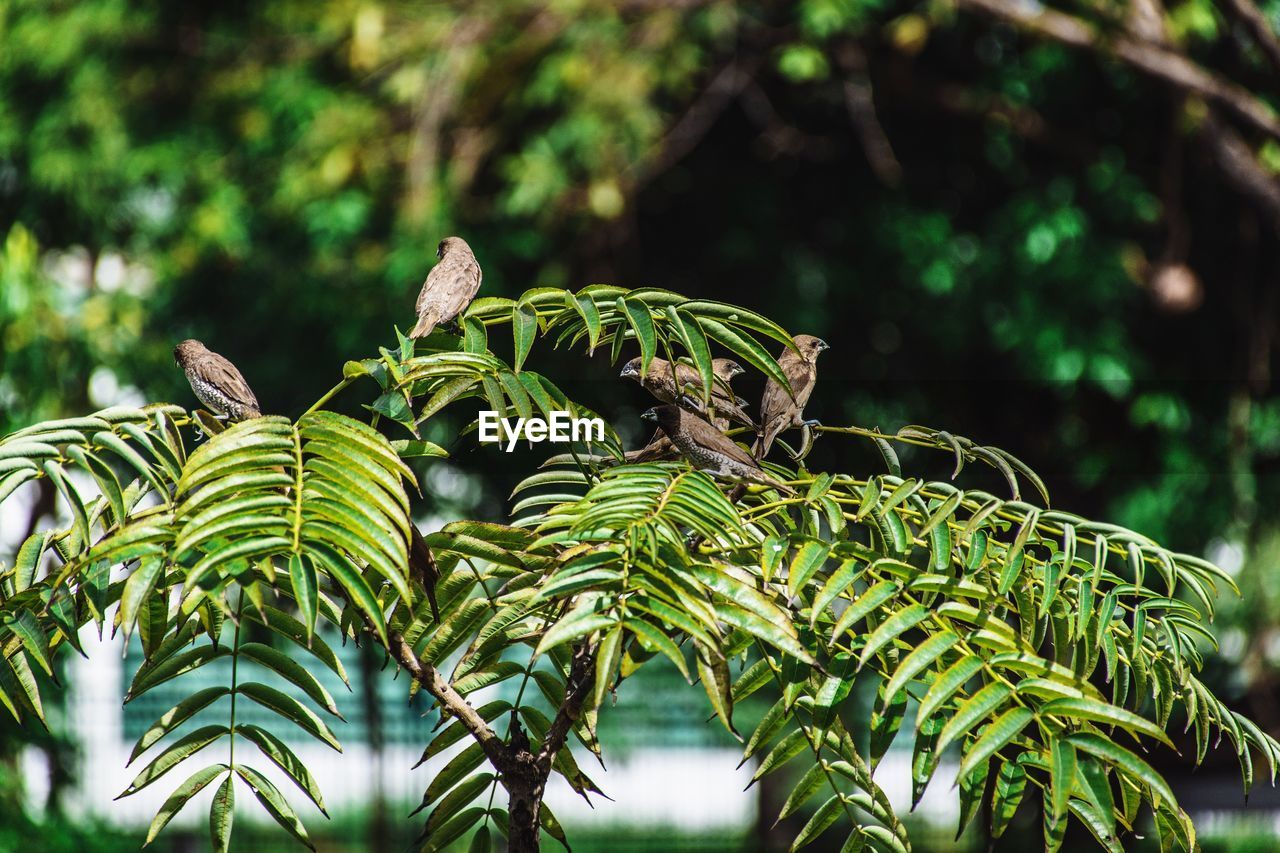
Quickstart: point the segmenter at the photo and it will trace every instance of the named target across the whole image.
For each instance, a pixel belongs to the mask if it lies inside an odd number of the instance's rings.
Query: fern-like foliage
[[[797,849],[838,825],[849,849],[908,850],[911,834],[871,774],[893,743],[910,747],[916,803],[949,753],[957,758],[962,830],[985,807],[998,837],[1025,799],[1040,805],[1046,848],[1057,849],[1073,819],[1111,851],[1148,818],[1165,848],[1195,849],[1195,830],[1167,784],[1141,755],[1171,745],[1167,729],[1182,720],[1194,731],[1197,763],[1219,738],[1236,751],[1247,790],[1260,757],[1273,780],[1280,744],[1225,704],[1200,680],[1217,597],[1235,586],[1207,560],[1171,552],[1137,533],[1049,508],[1046,484],[1012,454],[946,432],[912,425],[891,434],[861,427],[820,428],[831,441],[870,441],[881,452],[885,471],[811,472],[802,461],[769,467],[795,494],[759,487],[731,490],[683,462],[624,464],[616,434],[553,457],[516,489],[508,523],[460,519],[423,538],[430,560],[414,567],[411,459],[445,455],[421,436],[421,426],[458,401],[476,397],[503,415],[592,414],[527,364],[539,338],[561,347],[689,362],[710,394],[713,346],[785,384],[772,350],[793,345],[786,331],[750,310],[653,289],[629,290],[597,285],[574,292],[539,287],[517,299],[479,298],[460,319],[460,329],[348,362],[337,387],[300,420],[265,417],[226,428],[171,405],[115,411],[32,427],[0,440],[0,502],[28,481],[46,477],[56,488],[68,526],[34,533],[0,575],[0,703],[21,723],[43,718],[38,676],[88,623],[140,637],[143,655],[126,700],[218,661],[231,661],[229,682],[190,693],[145,730],[130,759],[143,762],[127,796],[183,766],[185,775],[151,824],[149,842],[197,792],[216,784],[209,826],[217,850],[230,843],[237,790],[251,795],[294,839],[311,843],[289,796],[326,808],[315,779],[277,731],[241,722],[245,701],[337,750],[337,703],[311,670],[312,659],[347,680],[330,643],[334,635],[379,643],[440,705],[445,719],[425,745],[422,760],[451,755],[423,793],[423,849],[439,849],[470,832],[479,850],[498,832],[516,849],[534,849],[539,830],[564,842],[564,830],[540,799],[549,774],[588,799],[599,791],[566,744],[571,740],[600,755],[596,721],[610,694],[643,665],[671,666],[705,693],[711,713],[740,738],[758,779],[787,767],[800,771],[778,817],[798,820]],[[1001,472],[1011,498],[906,476],[894,446],[904,443],[952,455],[956,473],[978,461]],[[323,410],[332,394],[373,382],[370,425]],[[754,694],[769,706],[755,730],[737,733],[733,707]],[[854,720],[848,699],[862,680],[876,696],[870,720]],[[510,365],[489,349],[490,334],[510,324],[515,356]],[[284,774],[298,793],[280,791],[257,768],[266,762]],[[290,685],[286,692],[260,680],[268,673]]]

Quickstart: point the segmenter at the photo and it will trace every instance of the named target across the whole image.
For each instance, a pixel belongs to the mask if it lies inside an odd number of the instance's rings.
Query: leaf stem
[[[240,589],[237,603],[231,662],[231,683],[229,719],[230,723],[229,753],[228,764],[233,773],[235,769],[235,753],[237,710],[238,676],[238,662],[244,595]]]
[[[345,377],[342,381],[336,385],[327,392],[302,415],[305,416],[318,410],[349,385],[358,377]]]

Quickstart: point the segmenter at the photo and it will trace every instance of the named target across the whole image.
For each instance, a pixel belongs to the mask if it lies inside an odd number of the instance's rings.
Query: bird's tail
[[[425,311],[418,318],[417,322],[413,328],[409,333],[410,338],[417,339],[425,337],[431,334],[439,322],[439,317],[435,311]]]

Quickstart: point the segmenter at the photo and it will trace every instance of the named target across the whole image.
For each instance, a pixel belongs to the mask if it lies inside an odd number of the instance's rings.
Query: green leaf
[[[201,690],[185,698],[156,719],[137,741],[126,764],[132,764],[140,755],[157,742],[167,733],[171,732],[198,712],[222,697],[230,694],[230,687],[219,685]]]
[[[349,682],[341,661],[324,640],[319,636],[308,636],[302,623],[285,613],[267,604],[263,609],[263,615],[256,618],[265,624],[274,632],[307,649],[349,686]]]
[[[588,332],[589,349],[592,354],[599,343],[601,331],[601,324],[599,312],[593,299],[589,294],[582,293],[572,296],[566,293],[566,302],[580,314],[587,328]]]
[[[248,785],[261,805],[276,822],[298,841],[313,850],[315,849],[301,821],[282,794],[269,780],[248,765],[236,764],[235,771]]]
[[[770,772],[774,771],[810,748],[810,744],[803,729],[795,729],[789,733],[773,747],[753,774],[753,782],[762,778]]]
[[[227,853],[234,819],[234,806],[235,798],[234,794],[233,775],[229,774],[215,794],[211,805],[209,822],[211,839],[215,853]]]
[[[126,696],[126,701],[132,701],[156,686],[178,676],[199,668],[210,661],[230,654],[230,650],[225,646],[208,645],[202,645],[159,661],[154,665],[145,665],[139,668]]]
[[[1029,708],[1016,707],[1008,710],[987,727],[963,758],[959,772],[960,776],[966,776],[1020,733],[1027,723],[1033,719],[1034,714]]]
[[[613,613],[602,613],[586,610],[584,611],[572,611],[563,619],[546,631],[538,645],[536,653],[540,655],[548,652],[558,646],[599,630],[610,628],[619,622]]]
[[[796,851],[808,845],[824,832],[839,818],[843,805],[840,794],[836,794],[823,803],[802,829],[790,847],[790,851]]]
[[[239,646],[240,654],[258,663],[297,686],[309,697],[331,714],[343,719],[332,696],[319,680],[305,667],[288,655],[279,650],[261,643],[247,642]]]
[[[1068,804],[1076,778],[1077,761],[1075,748],[1068,742],[1059,739],[1052,742],[1050,750],[1051,763],[1050,767],[1051,791],[1051,812],[1054,822],[1066,817]]]
[[[1156,739],[1173,749],[1174,744],[1160,727],[1132,711],[1092,698],[1061,698],[1049,702],[1040,710],[1043,715],[1059,715],[1068,717],[1074,720],[1084,719],[1117,726],[1126,730],[1136,737],[1140,733]]]
[[[456,787],[442,798],[427,820],[424,829],[424,835],[433,841],[438,841],[439,837],[434,832],[475,800],[477,796],[487,788],[494,779],[494,775],[490,773],[482,773],[471,777]]]
[[[236,733],[257,746],[261,753],[281,769],[316,806],[322,814],[328,815],[318,783],[305,765],[284,742],[267,730],[254,725],[237,724]]]
[[[751,336],[743,334],[716,320],[703,316],[698,319],[704,331],[710,336],[759,370],[785,390],[791,392],[790,383],[772,356]]]
[[[305,554],[293,554],[289,561],[289,573],[295,601],[300,612],[308,643],[313,635],[318,612],[318,580],[315,565]]]
[[[691,678],[684,656],[679,648],[665,632],[647,622],[637,618],[630,618],[625,623],[625,627],[634,634],[644,647],[652,651],[658,651],[665,655],[677,668],[688,682]]]
[[[170,795],[163,804],[150,825],[146,838],[143,844],[144,847],[152,843],[162,830],[193,796],[201,791],[219,776],[229,769],[226,764],[215,764],[197,771],[191,776]]]
[[[930,610],[922,604],[914,604],[889,616],[870,636],[859,657],[859,667],[865,665],[867,661],[883,648],[906,631],[916,626],[929,617]]]
[[[6,614],[4,622],[5,626],[17,636],[28,657],[34,660],[47,676],[53,676],[52,664],[49,654],[48,640],[34,613],[25,610],[15,614]]]
[[[293,722],[309,734],[328,745],[338,752],[342,752],[341,746],[332,732],[322,719],[296,699],[276,689],[257,682],[248,682],[237,685],[236,692],[249,698],[266,708]]]
[[[716,614],[726,623],[762,640],[781,651],[799,660],[811,665],[816,665],[816,660],[794,635],[786,630],[790,625],[787,621],[778,622],[765,619],[756,614],[734,604],[722,603],[715,605]]]
[[[901,588],[897,584],[883,579],[872,586],[844,610],[836,623],[831,635],[833,642],[841,636],[844,632],[898,594]]]
[[[732,696],[732,680],[726,659],[719,649],[709,649],[699,644],[697,648],[697,668],[701,682],[717,716],[728,731],[736,737],[740,737],[732,722],[733,701]]]
[[[512,330],[515,346],[514,371],[519,372],[532,347],[533,342],[537,335],[538,327],[537,313],[533,305],[523,300],[512,309]]]
[[[807,542],[799,549],[790,566],[787,581],[789,594],[794,597],[799,595],[811,579],[825,563],[830,547],[826,542]]]
[[[126,580],[122,591],[117,620],[126,637],[130,636],[139,616],[155,591],[157,580],[162,576],[165,565],[162,559],[143,559]]]
[[[815,764],[806,771],[790,793],[782,808],[774,825],[792,815],[823,787],[827,780],[827,770],[820,764]]]
[[[932,636],[913,650],[898,666],[885,688],[886,701],[891,701],[897,693],[921,672],[932,664],[959,642],[959,637],[949,629]]]
[[[1013,689],[1005,682],[992,682],[981,689],[966,701],[962,703],[954,716],[948,721],[941,734],[938,748],[939,752],[944,751],[949,744],[959,737],[965,734],[974,726],[1004,704],[1014,693]]]
[[[425,792],[420,808],[428,806],[453,788],[484,762],[485,756],[482,746],[477,742],[470,745],[461,751],[450,760],[431,781]]]
[[[656,356],[657,342],[657,337],[652,317],[647,306],[634,300],[630,300],[625,297],[618,297],[617,305],[624,315],[633,331],[640,346],[642,362],[641,369],[641,376],[646,374],[652,360]]]
[[[1131,779],[1150,788],[1154,796],[1153,807],[1158,808],[1162,800],[1172,808],[1176,808],[1176,799],[1166,781],[1148,764],[1132,752],[1096,734],[1077,732],[1068,736],[1066,740],[1078,749],[1095,756],[1123,770]]]
[[[1026,772],[1022,765],[1015,761],[1003,761],[1000,766],[992,803],[991,834],[993,838],[1000,838],[1009,825],[1021,802],[1027,783]]]
[[[593,698],[589,707],[595,708],[601,706],[612,685],[613,675],[621,657],[622,647],[623,627],[619,625],[607,633],[601,640],[597,648],[596,670],[593,688]]]
[[[195,730],[180,739],[154,759],[130,784],[115,800],[134,794],[153,783],[187,758],[200,751],[229,733],[229,729],[222,725],[210,725]]]
[[[365,579],[351,564],[329,545],[312,540],[307,543],[311,553],[325,565],[331,575],[341,586],[347,594],[350,603],[371,620],[379,638],[384,646],[388,645],[385,618],[377,598]]]
[[[700,397],[704,405],[709,401],[709,393],[715,383],[712,354],[707,339],[696,317],[683,309],[679,309],[669,305],[665,310],[668,318],[676,329],[685,348],[698,371],[703,385]]]
[[[814,599],[812,607],[810,624],[812,628],[816,625],[817,621],[829,605],[847,589],[864,569],[865,564],[858,560],[848,559],[843,562],[830,576]]]

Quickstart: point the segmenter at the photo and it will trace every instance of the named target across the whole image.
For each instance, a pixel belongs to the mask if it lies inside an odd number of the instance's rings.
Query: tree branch
[[[388,651],[429,693],[439,701],[443,710],[460,721],[480,744],[488,759],[499,772],[507,774],[512,766],[511,757],[503,741],[469,703],[449,683],[434,666],[421,660],[400,633],[392,631],[388,635],[389,642]]]
[[[1266,56],[1276,70],[1280,70],[1280,41],[1264,15],[1252,0],[1219,0],[1220,4],[1225,7],[1243,24],[1258,47]]]
[[[1206,70],[1181,54],[1126,33],[1101,33],[1088,23],[1066,14],[1037,5],[1001,0],[955,0],[960,8],[994,17],[1034,34],[1074,47],[1083,48],[1116,58],[1143,72],[1228,111],[1244,122],[1274,139],[1280,140],[1280,121],[1270,107],[1246,89]]]
[[[583,704],[594,686],[595,664],[598,648],[592,648],[586,640],[575,647],[566,684],[565,698],[547,732],[536,758],[537,767],[541,773],[549,773],[554,757],[564,745],[570,730],[581,716]]]

